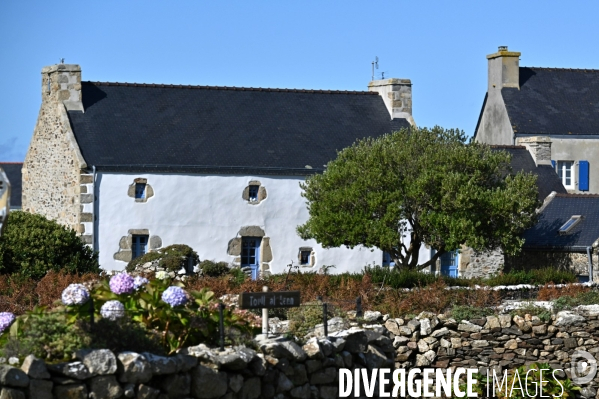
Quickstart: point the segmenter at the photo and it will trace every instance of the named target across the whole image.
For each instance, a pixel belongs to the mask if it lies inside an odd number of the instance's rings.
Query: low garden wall
[[[201,345],[183,349],[176,356],[163,357],[145,353],[126,352],[115,354],[107,350],[78,351],[71,362],[49,365],[31,355],[20,366],[0,365],[0,398],[38,399],[129,398],[145,399],[214,398],[283,399],[338,398],[339,368],[378,368],[477,368],[484,373],[486,369],[503,370],[534,362],[548,363],[554,368],[570,373],[570,360],[575,350],[584,350],[596,356],[599,351],[599,305],[579,306],[575,311],[561,311],[545,322],[536,316],[511,316],[506,314],[467,321],[460,321],[425,312],[410,320],[381,317],[367,325],[356,326],[335,332],[336,320],[330,320],[330,337],[313,337],[302,345],[288,339],[259,337],[246,347],[226,348],[224,352]],[[576,394],[586,398],[596,398],[599,377],[595,377]]]

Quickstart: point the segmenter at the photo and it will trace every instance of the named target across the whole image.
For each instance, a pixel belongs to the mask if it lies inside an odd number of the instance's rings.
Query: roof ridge
[[[345,94],[368,95],[378,95],[378,92],[364,91],[323,90],[303,89],[260,88],[244,87],[213,86],[191,85],[156,84],[138,83],[116,82],[83,81],[82,84],[88,84],[112,86],[140,87],[155,88],[175,88],[196,89],[219,90],[250,91],[279,92],[310,93],[335,94]]]
[[[573,193],[569,193],[565,194],[561,193],[557,193],[556,196],[557,197],[574,198],[599,198],[599,194],[591,194]]]
[[[578,68],[566,68],[546,67],[526,66],[522,66],[519,68],[538,69],[547,70],[551,71],[555,70],[556,71],[571,71],[590,72],[599,72],[599,69]]]
[[[490,145],[490,148],[501,149],[526,149],[526,147],[525,146],[517,145]]]

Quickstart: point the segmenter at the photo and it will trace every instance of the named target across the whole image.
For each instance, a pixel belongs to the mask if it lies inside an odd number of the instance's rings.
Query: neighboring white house
[[[60,64],[42,69],[42,104],[34,134],[23,168],[23,209],[49,217],[78,230],[86,242],[99,252],[101,266],[108,270],[122,270],[130,260],[148,251],[174,244],[187,244],[197,251],[201,259],[225,261],[251,267],[254,273],[281,273],[292,262],[303,270],[318,270],[326,265],[335,265],[331,272],[359,271],[367,264],[382,264],[383,256],[381,250],[336,248],[324,249],[313,240],[301,240],[295,229],[309,218],[299,184],[310,174],[322,172],[327,162],[335,158],[337,151],[366,136],[378,136],[412,124],[411,84],[409,80],[392,79],[370,82],[368,91],[359,92],[82,82],[79,65]],[[424,262],[430,259],[430,250],[422,248],[420,260]]]

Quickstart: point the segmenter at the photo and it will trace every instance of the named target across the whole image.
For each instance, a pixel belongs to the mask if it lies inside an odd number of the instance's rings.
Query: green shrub
[[[527,284],[542,285],[550,283],[560,284],[577,282],[577,278],[575,274],[566,270],[560,270],[553,268],[545,268],[541,269],[535,269],[526,271],[522,270],[516,270],[506,273],[497,275],[485,280],[481,282],[489,286],[510,285]]]
[[[554,312],[569,309],[582,305],[586,305],[599,304],[599,292],[595,291],[589,291],[587,292],[583,292],[579,294],[574,297],[570,296],[563,296],[553,301],[553,308]]]
[[[39,215],[17,211],[11,213],[9,222],[4,233],[0,238],[0,274],[18,274],[40,280],[49,270],[62,271],[70,273],[100,272],[97,256],[87,245],[83,243],[75,231]]]
[[[465,320],[470,320],[485,317],[491,315],[495,313],[492,309],[488,308],[483,308],[467,305],[457,305],[452,308],[451,313],[451,317],[458,321]]]
[[[158,266],[170,271],[174,271],[176,272],[182,269],[197,265],[199,261],[199,255],[190,247],[183,244],[174,244],[156,251],[147,253],[140,257],[134,259],[129,262],[126,268],[127,272],[133,272],[137,266],[160,259]],[[191,261],[189,260],[191,256]]]
[[[107,319],[99,318],[89,330],[90,344],[91,348],[104,349],[109,349],[115,353],[124,351],[143,352],[148,352],[160,355],[166,354],[161,342],[161,338],[158,334],[148,330],[141,324],[134,322],[127,318],[122,318],[115,321]]]
[[[542,321],[546,322],[551,321],[551,311],[541,306],[536,305],[532,302],[528,302],[523,306],[510,312],[512,316],[516,315],[524,317],[527,313],[533,316],[538,316]]]
[[[371,267],[367,266],[364,270],[364,274],[368,274],[373,284],[382,284],[394,288],[412,288],[430,285],[437,281],[442,280],[447,286],[468,286],[472,285],[472,281],[468,279],[444,276],[440,276],[415,270],[404,269],[400,270],[395,268],[376,266]]]
[[[199,264],[199,268],[202,270],[203,275],[211,277],[219,277],[230,273],[230,269],[228,263],[223,261],[217,262],[210,260],[204,260]]]
[[[323,324],[323,307],[320,301],[303,303],[300,307],[291,308],[287,311],[287,315],[289,322],[289,332],[295,336],[302,337],[311,332],[317,324]],[[343,317],[344,315],[342,311],[335,307],[329,304],[327,308],[327,315],[328,319],[335,317]]]
[[[66,314],[59,312],[49,312],[45,313],[30,315],[19,329],[20,333],[16,336],[10,336],[7,341],[0,350],[5,357],[14,356],[21,359],[30,354],[50,362],[66,361],[70,359],[73,352],[83,348],[88,347],[91,342],[89,335],[83,330],[79,324],[68,324]]]
[[[238,267],[234,267],[229,270],[229,273],[232,277],[233,284],[238,286],[242,284],[246,279],[247,278],[247,274],[241,270],[242,269]]]

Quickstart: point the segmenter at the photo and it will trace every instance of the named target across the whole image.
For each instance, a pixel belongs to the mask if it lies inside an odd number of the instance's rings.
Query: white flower
[[[155,275],[156,278],[160,280],[163,280],[169,277],[168,273],[165,271],[158,271]]]
[[[124,305],[120,302],[116,300],[110,300],[103,304],[100,310],[100,313],[102,317],[113,321],[123,317],[125,314],[125,310]]]
[[[66,305],[72,306],[73,305],[81,305],[88,301],[89,297],[89,292],[85,286],[81,284],[71,284],[63,290],[62,295],[62,302]]]

